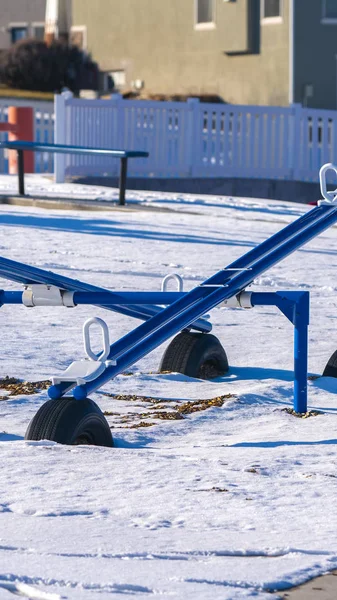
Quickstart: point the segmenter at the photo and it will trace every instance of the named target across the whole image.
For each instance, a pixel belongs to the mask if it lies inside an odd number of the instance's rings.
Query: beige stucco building
[[[135,88],[150,94],[178,94],[191,95],[216,94],[228,103],[284,105],[295,102],[311,107],[337,109],[337,0],[67,0],[72,27],[70,39],[90,52],[102,71],[113,76],[116,86],[123,91]],[[0,50],[8,47],[18,39],[28,36],[43,37],[46,0],[1,0],[0,23]]]
[[[299,102],[313,107],[336,108],[337,4],[336,0],[124,0],[73,0],[73,28],[81,33],[84,44],[105,72],[112,73],[117,84],[123,89],[143,87],[146,92],[168,94],[217,94],[228,103],[286,105],[290,102]]]
[[[46,0],[29,0],[27,3],[22,0],[1,0],[0,13],[0,50],[8,49],[14,43],[19,40],[26,37],[36,37],[43,40],[44,30]]]

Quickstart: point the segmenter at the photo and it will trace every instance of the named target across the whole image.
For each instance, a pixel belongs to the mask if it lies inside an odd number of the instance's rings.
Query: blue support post
[[[303,292],[297,300],[294,313],[294,324],[295,328],[294,333],[294,410],[299,413],[307,413],[307,375],[308,353],[308,336],[309,314],[309,292]]]
[[[307,382],[308,348],[309,303],[310,295],[306,290],[305,292],[280,292],[252,293],[251,300],[253,306],[260,305],[274,305],[278,307],[294,326],[294,410],[298,413],[307,413]]]

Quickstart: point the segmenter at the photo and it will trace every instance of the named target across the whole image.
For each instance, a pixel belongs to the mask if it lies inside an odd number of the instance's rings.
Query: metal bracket
[[[34,284],[25,287],[22,296],[22,302],[26,307],[47,306],[61,306],[72,307],[76,306],[73,299],[74,293],[73,291],[66,291],[54,286],[39,284]]]
[[[253,303],[252,305],[251,298],[252,292],[243,291],[238,294],[222,302],[219,306],[223,307],[234,308],[242,308],[246,309],[253,308]]]

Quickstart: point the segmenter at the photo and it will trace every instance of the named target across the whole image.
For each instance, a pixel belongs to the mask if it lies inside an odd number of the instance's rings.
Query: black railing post
[[[125,205],[125,193],[126,189],[127,167],[127,157],[122,157],[124,158],[121,158],[120,170],[119,189],[119,205]]]
[[[18,168],[18,174],[19,192],[20,196],[25,194],[24,185],[24,155],[23,150],[18,149],[20,150],[17,150]]]

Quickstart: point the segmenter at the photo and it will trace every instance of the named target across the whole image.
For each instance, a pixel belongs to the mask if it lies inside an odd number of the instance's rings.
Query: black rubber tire
[[[76,445],[83,444],[112,447],[114,445],[113,440],[109,426],[103,414],[97,405],[91,399],[77,400],[73,398],[64,397],[56,400],[50,400],[43,404],[31,421],[27,429],[25,436],[25,440],[40,440],[45,439],[68,445]]]
[[[327,363],[323,373],[323,376],[335,377],[336,379],[337,375],[337,349],[332,355]]]
[[[216,378],[226,373],[229,367],[226,353],[219,340],[214,335],[184,331],[174,337],[164,353],[159,369],[160,372],[168,371],[181,373],[188,376],[207,380]]]

